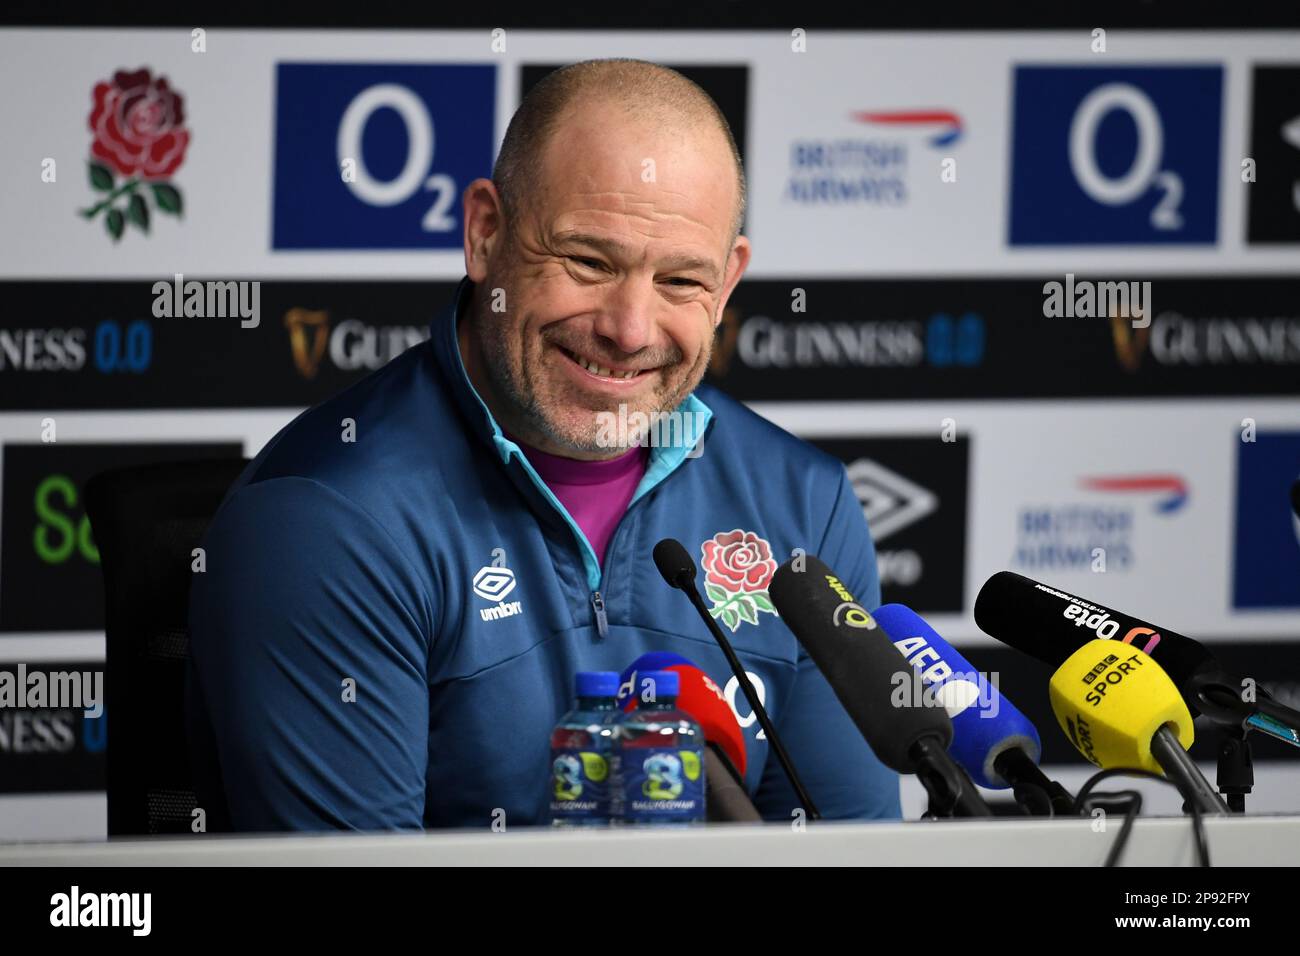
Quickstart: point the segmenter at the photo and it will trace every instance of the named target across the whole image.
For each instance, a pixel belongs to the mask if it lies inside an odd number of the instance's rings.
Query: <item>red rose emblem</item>
[[[703,543],[703,562],[707,582],[718,585],[729,593],[766,591],[771,578],[777,569],[777,564],[772,557],[769,544],[755,534],[737,529],[729,532],[718,532],[711,541]]]
[[[171,89],[164,77],[153,78],[147,68],[133,72],[117,71],[110,82],[99,82],[94,89],[94,107],[88,122],[95,136],[91,152],[124,176],[139,175],[148,180],[168,178],[182,163],[189,140],[189,132],[183,128],[185,120],[182,97]]]
[[[184,128],[185,118],[182,96],[172,90],[164,77],[153,78],[147,68],[131,72],[118,70],[109,81],[97,83],[93,91],[94,104],[88,123],[94,135],[88,169],[91,188],[102,196],[93,205],[79,212],[87,221],[103,215],[106,230],[115,242],[121,239],[128,223],[149,234],[154,210],[176,217],[182,216],[183,198],[180,190],[167,180],[183,162],[191,134]]]

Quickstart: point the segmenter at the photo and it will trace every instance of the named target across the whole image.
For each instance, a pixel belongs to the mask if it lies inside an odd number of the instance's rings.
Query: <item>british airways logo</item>
[[[1175,475],[1136,475],[1132,476],[1102,477],[1083,478],[1080,483],[1084,488],[1095,491],[1118,493],[1143,493],[1157,495],[1155,502],[1155,510],[1159,513],[1167,514],[1180,510],[1185,504],[1189,495],[1187,484],[1183,479]]]
[[[784,201],[810,206],[869,206],[875,208],[904,208],[911,202],[914,191],[938,189],[941,179],[927,172],[921,179],[913,172],[918,162],[912,153],[924,153],[924,148],[948,150],[965,136],[965,124],[960,114],[948,109],[912,108],[895,110],[849,109],[835,115],[844,118],[818,134],[789,141],[789,173],[783,193]],[[941,177],[955,175],[955,158],[946,155],[941,162]]]
[[[922,110],[870,111],[857,111],[851,114],[854,120],[893,129],[909,129],[933,131],[927,143],[934,148],[955,144],[964,134],[964,125],[960,116],[952,111],[940,109]]]

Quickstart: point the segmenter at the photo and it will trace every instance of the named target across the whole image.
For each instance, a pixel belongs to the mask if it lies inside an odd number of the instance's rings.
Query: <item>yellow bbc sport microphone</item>
[[[1141,769],[1166,776],[1176,785],[1188,803],[1196,803],[1205,813],[1227,813],[1227,807],[1186,752],[1194,741],[1193,717],[1173,681],[1149,655],[1135,647],[1108,639],[1095,639],[1076,650],[1052,676],[1049,687],[1052,708],[1063,731],[1088,761],[1104,769]]]
[[[1193,719],[1178,690],[1166,673],[1144,652],[1132,646],[1097,638],[1076,650],[1052,676],[1049,689],[1052,707],[1062,729],[1085,758],[1100,768],[1138,768],[1157,773],[1164,773],[1152,753],[1151,742],[1160,728],[1171,725],[1183,749],[1189,749],[1194,740]]]

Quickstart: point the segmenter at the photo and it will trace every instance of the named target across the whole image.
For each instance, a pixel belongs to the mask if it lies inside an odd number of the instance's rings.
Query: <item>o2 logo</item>
[[[497,71],[495,65],[284,63],[277,66],[276,140],[272,243],[274,249],[453,249],[460,246],[461,219],[457,203],[460,190],[475,177],[491,175]]]
[[[1076,182],[1091,199],[1107,206],[1124,206],[1136,201],[1154,187],[1163,195],[1151,211],[1150,222],[1154,229],[1173,230],[1181,228],[1183,222],[1178,210],[1183,193],[1183,182],[1177,172],[1159,169],[1163,156],[1163,128],[1160,116],[1150,98],[1140,89],[1129,84],[1113,83],[1098,88],[1089,93],[1075,111],[1069,133],[1069,160]],[[1112,110],[1128,114],[1136,129],[1136,147],[1132,162],[1121,176],[1110,177],[1096,159],[1097,134],[1101,123]]]
[[[406,202],[422,189],[434,193],[436,199],[422,220],[421,227],[428,232],[450,232],[458,223],[446,213],[456,197],[456,182],[446,173],[425,174],[433,165],[435,140],[433,121],[420,98],[408,88],[394,84],[382,84],[368,88],[354,98],[345,111],[339,125],[337,140],[337,157],[343,180],[353,194],[363,202],[375,207],[388,207]],[[406,154],[399,173],[395,178],[385,181],[376,179],[365,162],[363,137],[369,120],[381,109],[392,109],[400,118],[407,136]]]
[[[1011,245],[1060,245],[1215,243],[1217,233],[1219,148],[1221,133],[1223,73],[1221,66],[1102,68],[1023,66],[1016,68],[1011,183],[1010,239]]]

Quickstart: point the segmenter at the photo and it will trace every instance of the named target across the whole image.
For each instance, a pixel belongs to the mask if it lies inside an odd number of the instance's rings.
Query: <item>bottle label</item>
[[[626,748],[620,753],[621,799],[621,818],[628,822],[649,823],[667,821],[683,822],[705,819],[705,798],[703,766],[699,750],[663,748]]]
[[[602,754],[573,748],[552,749],[552,775],[550,793],[550,810],[554,817],[569,819],[578,818],[601,818],[609,816],[608,762]]]

